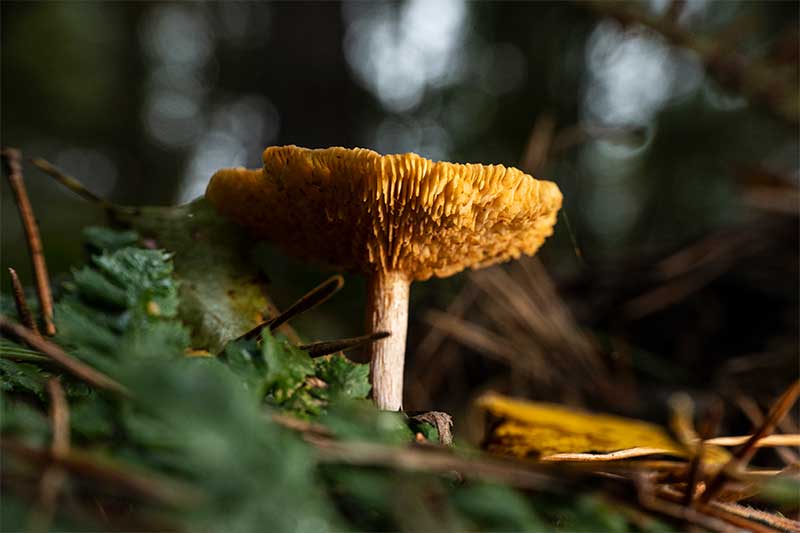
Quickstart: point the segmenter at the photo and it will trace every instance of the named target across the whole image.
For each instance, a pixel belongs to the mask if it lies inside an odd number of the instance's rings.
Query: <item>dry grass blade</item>
[[[348,350],[364,346],[376,341],[390,336],[390,332],[377,332],[371,334],[350,338],[331,341],[324,341],[298,346],[298,348],[307,351],[312,358],[320,357],[341,351]]]
[[[54,360],[71,373],[77,377],[96,387],[119,394],[128,395],[127,389],[111,378],[69,355],[54,343],[35,334],[23,326],[14,323],[0,315],[0,333],[15,339],[20,340]]]
[[[734,454],[731,459],[711,482],[701,498],[705,502],[711,501],[723,488],[730,475],[745,466],[756,452],[756,443],[767,436],[773,431],[776,424],[784,417],[800,395],[800,380],[797,380],[781,395],[770,410],[761,426],[754,433]]]
[[[786,518],[736,504],[713,501],[696,505],[696,510],[706,515],[722,520],[735,527],[740,531],[745,531],[761,533],[788,532],[797,531],[800,523]],[[670,487],[661,486],[656,492],[659,498],[672,502],[679,502],[683,496],[680,492]]]
[[[512,366],[520,366],[519,355],[515,348],[492,332],[475,324],[440,311],[431,310],[426,313],[424,320],[437,329],[447,332],[454,339],[479,352]],[[526,369],[533,373],[536,370]]]
[[[55,511],[59,495],[67,478],[67,473],[63,468],[57,465],[52,465],[45,470],[40,483],[40,496],[38,505],[33,511],[29,520],[29,529],[35,532],[48,531]],[[62,387],[59,378],[52,378],[47,382],[47,387],[50,398],[50,414],[52,433],[51,453],[54,458],[62,459],[68,456],[70,449],[70,436],[69,407]]]
[[[755,442],[753,446],[757,448],[767,447],[800,446],[800,434],[777,434],[765,437]],[[746,443],[753,435],[746,435],[744,436],[728,436],[712,438],[707,441],[708,444],[723,446],[737,446]]]
[[[759,406],[752,398],[745,396],[740,396],[736,398],[737,404],[748,418],[754,427],[760,426],[763,422],[764,416]],[[777,446],[776,452],[786,464],[791,465],[800,463],[800,456],[794,451],[787,447]],[[778,426],[785,431],[798,433],[797,429],[788,416],[779,421]],[[761,439],[759,443],[763,442],[766,439]]]
[[[640,505],[651,512],[678,520],[690,525],[700,527],[706,530],[721,533],[741,533],[741,529],[733,526],[725,521],[713,516],[709,516],[699,510],[666,500],[658,496],[653,481],[647,480],[643,474],[634,479],[636,486]]]
[[[520,162],[520,168],[532,175],[536,175],[543,167],[548,157],[554,134],[556,123],[554,117],[549,113],[543,113],[537,118],[528,140],[524,153]]]
[[[620,386],[611,388],[607,371],[592,340],[578,327],[569,309],[560,297],[554,283],[539,260],[535,258],[525,258],[507,268],[496,267],[472,273],[470,278],[482,291],[486,297],[479,300],[483,317],[503,334],[498,335],[500,341],[511,346],[516,353],[512,368],[526,366],[537,371],[529,377],[535,384],[546,386],[550,383],[569,383],[605,396],[614,401],[621,401],[626,396]]]
[[[448,336],[446,331],[436,328],[432,328],[418,345],[415,351],[416,355],[416,364],[420,367],[427,368],[437,354],[441,345]],[[460,291],[447,308],[446,313],[460,319],[474,302],[478,295],[478,291],[476,287],[472,285],[468,285]]]
[[[8,180],[13,192],[23,225],[34,271],[35,282],[46,335],[53,336],[56,332],[53,320],[53,302],[49,279],[41,238],[32,207],[24,183],[21,165],[21,155],[18,150],[6,147],[2,149],[2,157],[6,168]]]
[[[248,340],[257,337],[264,328],[268,328],[272,330],[276,329],[296,316],[317,306],[325,301],[341,289],[344,283],[343,277],[339,275],[335,275],[328,279],[318,286],[313,289],[303,296],[288,308],[277,316],[257,326],[238,338]]]
[[[722,418],[724,409],[723,404],[719,398],[715,397],[708,409],[700,425],[698,438],[693,447],[694,452],[689,465],[688,480],[683,499],[684,505],[691,506],[694,504],[696,495],[704,470],[703,464],[705,459],[706,445],[711,435],[715,434]]]
[[[626,459],[630,459],[652,455],[657,455],[668,454],[670,451],[661,448],[645,447],[636,447],[605,453],[562,453],[545,456],[539,459],[544,462],[575,462],[584,463],[617,461]]]
[[[9,267],[8,270],[12,284],[12,291],[16,309],[21,323],[26,327],[38,335],[39,331],[34,318],[27,303],[22,285],[16,272],[14,269]]]
[[[691,275],[670,281],[628,301],[623,307],[623,315],[630,320],[638,320],[684,300],[706,286],[727,271],[730,266],[723,263],[719,263],[700,271],[695,271]]]
[[[800,192],[794,189],[787,187],[753,186],[746,188],[742,195],[743,201],[748,205],[755,208],[779,214],[794,216],[800,216]]]

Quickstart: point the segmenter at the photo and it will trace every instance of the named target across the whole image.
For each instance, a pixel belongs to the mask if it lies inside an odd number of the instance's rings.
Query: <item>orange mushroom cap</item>
[[[403,272],[412,280],[449,276],[468,267],[479,268],[535,252],[552,232],[563,197],[555,183],[536,179],[515,168],[498,165],[460,164],[432,161],[412,153],[382,156],[372,150],[343,148],[309,149],[294,146],[268,147],[263,154],[264,167],[257,170],[238,168],[219,170],[211,179],[205,195],[221,214],[251,231],[255,237],[275,242],[290,254],[364,272],[388,271]]]

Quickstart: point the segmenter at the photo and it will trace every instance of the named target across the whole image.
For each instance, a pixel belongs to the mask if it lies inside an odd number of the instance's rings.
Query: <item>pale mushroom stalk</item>
[[[390,336],[372,344],[370,348],[371,373],[373,390],[373,399],[379,409],[390,411],[402,411],[404,367],[409,300],[410,279],[406,273],[391,271],[378,271],[369,278],[368,287],[366,318],[368,331],[389,331]]]
[[[535,253],[552,231],[563,198],[555,183],[536,179],[515,168],[493,165],[435,162],[411,153],[382,156],[370,150],[335,147],[313,150],[294,146],[268,147],[263,154],[263,167],[254,171],[242,168],[222,169],[212,177],[205,195],[220,213],[248,229],[255,238],[272,241],[291,255],[323,262],[368,276],[367,331],[388,331],[391,335],[370,347],[373,399],[380,409],[395,411],[402,409],[403,378],[410,282],[446,277],[468,268],[480,268]]]

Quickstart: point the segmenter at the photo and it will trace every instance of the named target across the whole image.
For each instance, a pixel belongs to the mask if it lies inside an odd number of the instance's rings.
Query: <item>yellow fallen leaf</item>
[[[532,458],[544,461],[609,461],[657,455],[664,455],[684,459],[690,456],[689,450],[670,436],[662,427],[648,422],[611,415],[591,413],[555,404],[541,403],[514,399],[494,393],[488,393],[478,399],[476,405],[498,419],[485,440],[488,450],[493,453],[521,458]],[[727,461],[729,454],[718,447],[706,446],[704,455],[706,463],[720,464]]]
[[[185,357],[212,357],[212,355],[209,351],[201,349],[202,350],[187,348],[184,352]]]

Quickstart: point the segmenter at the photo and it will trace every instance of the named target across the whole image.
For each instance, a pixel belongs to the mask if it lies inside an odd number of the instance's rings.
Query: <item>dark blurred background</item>
[[[701,403],[717,393],[736,403],[763,404],[798,374],[798,3],[693,1],[476,3],[459,0],[416,0],[402,2],[168,3],[2,2],[2,143],[51,161],[102,196],[124,204],[175,204],[198,197],[215,169],[234,165],[258,166],[263,147],[274,144],[363,146],[385,153],[413,151],[436,160],[510,164],[559,183],[566,200],[555,233],[535,260],[413,286],[406,408],[459,410],[485,386],[539,399],[556,400],[657,417],[672,390],[690,390]],[[26,182],[40,222],[51,273],[57,276],[84,259],[78,232],[84,225],[102,223],[104,215],[26,164]],[[296,324],[307,337],[331,337],[362,333],[363,281],[348,275],[348,290]],[[264,261],[276,301],[284,307],[327,275],[327,270],[295,262],[267,249]],[[5,181],[2,185],[2,264],[17,266],[24,280],[31,280],[20,224]]]

